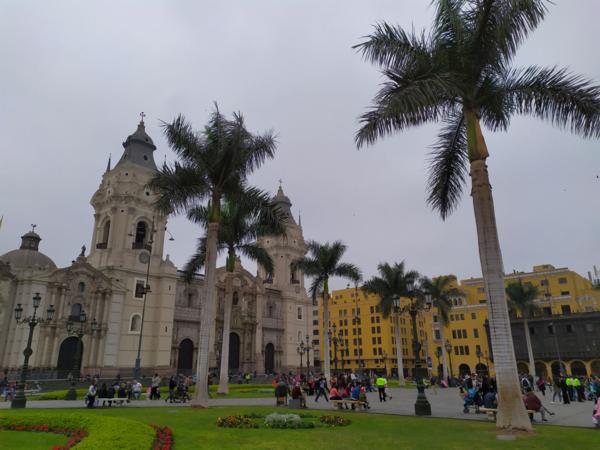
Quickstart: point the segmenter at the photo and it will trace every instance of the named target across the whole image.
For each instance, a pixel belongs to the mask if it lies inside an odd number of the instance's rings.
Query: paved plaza
[[[426,394],[432,406],[432,417],[487,421],[486,414],[462,413],[462,403],[458,389],[439,389],[435,392],[427,389]],[[541,397],[543,403],[551,411],[555,413],[546,424],[592,428],[591,415],[593,407],[592,402],[572,403],[570,405],[550,404],[550,398]],[[372,408],[369,413],[379,414],[414,415],[414,404],[417,393],[416,389],[387,389],[393,398],[380,404],[377,393],[368,393],[368,399]],[[275,398],[214,398],[209,401],[212,406],[253,406],[274,406]],[[72,401],[58,400],[37,401],[31,400],[27,404],[27,408],[83,408],[83,400]],[[189,407],[189,404],[176,403],[172,404],[167,403],[163,400],[154,401],[146,400],[132,401],[128,407]],[[334,410],[332,405],[321,398],[318,402],[314,402],[314,397],[308,397],[308,409]],[[0,409],[10,409],[10,402],[1,402]],[[536,421],[540,416],[536,414]]]

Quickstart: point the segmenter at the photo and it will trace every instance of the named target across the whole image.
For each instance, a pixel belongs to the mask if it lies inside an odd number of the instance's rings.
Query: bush
[[[310,422],[303,422],[301,417],[297,414],[285,414],[273,413],[268,415],[265,419],[265,426],[268,428],[293,429],[304,428],[314,428],[314,423]]]
[[[331,427],[342,426],[346,426],[350,424],[351,422],[350,420],[341,416],[329,415],[324,415],[320,417],[319,421],[324,424]]]
[[[227,428],[258,428],[258,424],[252,421],[250,417],[245,415],[232,415],[224,417],[217,417],[217,426]]]
[[[54,430],[60,429],[65,430],[65,434],[74,431],[84,431],[89,435],[76,445],[77,450],[97,450],[109,448],[114,449],[151,449],[155,436],[155,431],[149,426],[141,422],[122,418],[105,417],[97,415],[92,417],[64,411],[59,414],[47,412],[25,411],[16,413],[3,410],[0,414],[0,428],[7,428],[41,426]]]

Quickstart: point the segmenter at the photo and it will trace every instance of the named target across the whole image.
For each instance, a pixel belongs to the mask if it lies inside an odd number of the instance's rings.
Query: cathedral
[[[33,314],[32,297],[38,292],[42,299],[36,314],[45,316],[46,309],[51,305],[56,309],[52,320],[38,325],[34,331],[30,367],[63,379],[69,373],[97,374],[108,377],[118,374],[129,376],[133,370],[141,339],[140,361],[143,375],[195,372],[200,332],[200,323],[204,302],[203,276],[199,274],[188,284],[183,279],[182,274],[163,252],[168,218],[154,209],[155,194],[145,186],[157,170],[153,155],[156,148],[142,121],[123,144],[123,154],[113,169],[109,164],[90,202],[94,210],[94,222],[88,254],[85,248],[69,267],[58,268],[51,258],[40,251],[41,238],[34,228],[22,236],[20,247],[0,256],[0,365],[5,371],[22,366],[29,332],[28,325],[17,325],[13,310],[21,304],[24,318]],[[291,213],[291,202],[280,186],[274,200],[288,215],[286,236],[263,236],[259,242],[273,257],[274,271],[270,275],[260,266],[255,276],[238,262],[233,273],[226,273],[225,268],[217,269],[218,301],[215,329],[210,342],[210,367],[216,371],[220,365],[222,339],[229,339],[228,367],[231,372],[255,372],[259,374],[289,370],[299,365],[298,343],[312,332],[309,315],[313,304],[304,291],[304,274],[291,270],[291,262],[306,253],[301,224],[296,222]],[[226,302],[231,302],[230,334],[223,337],[223,313]]]

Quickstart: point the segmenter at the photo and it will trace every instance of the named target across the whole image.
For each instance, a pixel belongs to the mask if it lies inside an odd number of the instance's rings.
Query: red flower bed
[[[34,425],[24,425],[12,424],[6,426],[0,427],[0,429],[16,431],[26,431],[47,432],[67,435],[69,439],[65,445],[61,446],[56,445],[52,447],[52,450],[69,450],[89,435],[85,430],[72,430],[61,428],[53,428],[46,424]]]
[[[162,427],[155,425],[150,425],[155,429],[156,433],[156,437],[152,447],[153,450],[170,450],[174,448],[174,443],[172,430],[168,426]]]

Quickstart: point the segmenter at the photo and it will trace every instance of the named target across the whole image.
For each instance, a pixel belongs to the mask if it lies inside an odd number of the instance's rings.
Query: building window
[[[571,314],[571,310],[570,305],[561,305],[561,308],[562,314],[567,315]]]
[[[555,332],[554,327],[553,325],[549,325],[547,328],[550,335],[554,335]]]
[[[78,285],[78,292],[83,293],[85,290],[85,283],[83,282],[79,282]]]
[[[534,335],[535,333],[535,329],[533,327],[529,327],[529,331],[530,335]]]
[[[479,302],[479,304],[484,304],[486,303],[486,299],[480,299]]]
[[[570,295],[570,291],[561,291],[561,296],[568,296]]]
[[[377,333],[381,333],[381,329],[380,326],[377,326]]]
[[[232,298],[232,304],[233,306],[237,306],[239,302],[239,297],[238,292],[234,292]]]
[[[141,324],[141,315],[137,314],[135,314],[131,316],[129,327],[129,332],[134,333],[138,333],[140,332]]]
[[[73,322],[78,322],[80,321],[80,317],[82,310],[83,309],[81,304],[79,303],[74,303],[71,307],[70,315],[69,320]]]
[[[452,335],[453,339],[456,339],[457,337],[456,330],[452,330]]]
[[[438,322],[438,317],[437,315],[433,315],[433,322],[436,323]]]
[[[474,313],[471,313],[471,318],[472,320],[476,320],[476,313],[472,312]]]
[[[465,355],[469,355],[469,346],[467,346],[469,345],[465,346],[465,350],[463,351],[465,351]]]
[[[566,332],[569,333],[573,333],[573,330],[572,325],[568,324],[566,326]]]
[[[558,279],[558,283],[561,284],[567,284],[567,279],[564,277],[562,277]]]
[[[459,355],[459,348],[458,346],[454,346],[454,351],[455,355]]]
[[[137,223],[136,229],[135,240],[135,244],[145,244],[146,242],[147,230],[147,224],[143,221],[141,221]]]
[[[477,353],[481,352],[481,348],[480,345],[476,345],[476,353]]]
[[[145,280],[136,279],[135,282],[134,294],[134,298],[141,299],[144,297],[145,287]]]
[[[318,320],[313,320],[312,322],[313,326],[318,326],[319,322]]]
[[[110,230],[111,222],[109,219],[105,224],[103,228],[102,241],[102,243],[107,244],[109,239]]]
[[[465,318],[464,314],[461,313],[460,316],[460,320],[465,320]]]
[[[435,332],[435,338],[436,340],[440,340],[441,339],[440,330],[436,329]]]
[[[540,285],[543,286],[548,286],[548,280],[546,279],[542,280],[541,279]]]
[[[297,318],[298,320],[302,320],[302,307],[297,307]]]
[[[467,334],[467,330],[463,329],[462,332],[462,338],[466,339],[468,338]]]
[[[313,336],[318,336],[319,334],[319,330],[315,330],[317,329],[313,330]]]
[[[474,338],[479,338],[479,333],[477,328],[474,328],[473,330]]]

